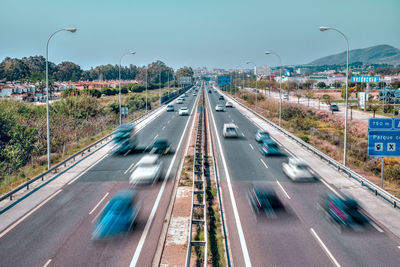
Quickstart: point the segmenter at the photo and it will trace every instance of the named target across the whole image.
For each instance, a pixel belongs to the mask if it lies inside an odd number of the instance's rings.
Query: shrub
[[[395,166],[397,167],[387,168],[384,171],[384,179],[390,181],[399,181],[400,179],[400,168],[399,166]]]
[[[300,136],[300,139],[307,143],[309,143],[309,139],[310,140],[308,136]]]
[[[304,114],[302,110],[300,108],[291,106],[290,107],[283,109],[282,114],[282,119],[288,121],[294,118],[304,118]]]

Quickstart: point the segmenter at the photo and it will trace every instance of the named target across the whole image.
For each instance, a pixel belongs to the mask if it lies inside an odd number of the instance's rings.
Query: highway
[[[183,105],[175,105],[175,112],[163,112],[138,132],[139,148],[136,152],[118,156],[108,154],[94,166],[73,183],[64,187],[49,201],[7,233],[0,238],[0,266],[128,266],[132,264],[138,266],[150,266],[157,246],[167,208],[170,200],[176,174],[190,127],[193,116],[178,116],[178,110],[180,106],[186,106],[192,112],[197,97],[190,92]],[[132,170],[132,166],[144,155],[143,153],[155,140],[165,137],[171,144],[171,153],[163,157],[163,172],[161,181],[152,186],[141,186],[137,188],[138,198],[141,202],[141,210],[135,227],[132,232],[119,238],[103,241],[91,241],[91,234],[93,227],[103,208],[109,200],[119,189],[129,187],[128,180]],[[164,177],[168,174],[169,180],[164,183]],[[151,212],[155,216],[152,220]]]
[[[326,220],[323,211],[319,209],[317,204],[322,194],[330,190],[322,182],[308,183],[294,183],[289,180],[282,171],[281,164],[287,160],[288,153],[281,147],[285,155],[280,157],[266,157],[259,152],[259,145],[254,138],[257,127],[252,122],[235,108],[227,108],[225,112],[215,112],[215,107],[218,102],[225,104],[226,100],[218,100],[219,94],[213,90],[208,95],[209,116],[211,128],[214,132],[214,142],[217,153],[217,164],[220,174],[222,192],[232,260],[235,266],[400,266],[400,257],[399,240],[389,233],[379,228],[372,227],[360,232],[340,232],[337,227]],[[255,215],[251,208],[248,196],[248,188],[253,183],[260,183],[273,187],[286,207],[287,213],[275,219],[260,218]],[[239,127],[239,139],[224,139],[222,133],[223,123],[233,122]]]

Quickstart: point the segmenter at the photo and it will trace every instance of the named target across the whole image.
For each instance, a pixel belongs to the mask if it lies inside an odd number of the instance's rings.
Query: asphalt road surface
[[[232,260],[235,266],[400,266],[400,251],[397,240],[393,235],[378,231],[375,227],[370,227],[360,232],[340,232],[337,227],[326,219],[323,211],[319,209],[317,204],[322,194],[329,190],[322,182],[306,183],[294,183],[282,173],[281,163],[287,160],[288,151],[280,147],[285,156],[273,157],[266,157],[259,152],[260,145],[255,140],[256,126],[235,108],[227,108],[225,112],[216,112],[215,107],[217,103],[225,104],[226,100],[218,100],[219,94],[213,90],[208,95],[208,101],[212,116],[210,116],[212,129],[216,126],[218,135],[215,139],[218,166],[220,173],[222,192],[228,231]],[[252,183],[260,183],[274,188],[286,208],[287,212],[274,219],[261,218],[253,213],[248,196],[248,189]],[[224,139],[222,134],[223,123],[234,122],[239,128],[239,139]],[[289,153],[296,154],[296,150]]]
[[[128,266],[133,262],[138,266],[150,266],[158,243],[159,237],[173,188],[173,182],[182,153],[176,149],[181,139],[185,142],[186,136],[182,137],[186,125],[191,116],[178,116],[178,110],[180,106],[187,106],[191,112],[197,97],[190,92],[182,105],[175,104],[175,112],[164,112],[143,128],[138,134],[139,146],[138,150],[125,155],[116,156],[109,154],[72,184],[63,188],[61,192],[0,239],[0,266],[76,266]],[[161,181],[152,186],[142,186],[138,189],[138,198],[141,202],[141,210],[135,227],[131,233],[114,239],[103,241],[91,241],[91,232],[102,209],[117,190],[129,187],[128,181],[133,165],[144,155],[144,151],[158,138],[165,138],[169,140],[172,152],[162,158],[163,164],[163,173]],[[161,196],[154,218],[153,222],[141,238],[158,195],[163,188],[163,181],[173,158],[175,152],[177,156],[172,164],[169,179]],[[189,121],[186,133],[192,125]],[[138,257],[133,261],[134,253]],[[180,150],[185,146],[181,145]]]

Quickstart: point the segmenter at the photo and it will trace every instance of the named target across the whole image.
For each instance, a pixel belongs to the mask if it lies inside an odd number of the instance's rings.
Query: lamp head
[[[135,51],[131,51],[131,52],[128,53],[131,54],[133,55],[137,53]]]
[[[64,30],[68,31],[72,33],[76,32],[78,30],[75,28],[65,28]]]
[[[329,27],[326,27],[323,26],[319,27],[319,29],[321,32],[325,31],[329,29]]]
[[[270,55],[272,53],[270,51],[266,51],[265,53],[266,55]]]

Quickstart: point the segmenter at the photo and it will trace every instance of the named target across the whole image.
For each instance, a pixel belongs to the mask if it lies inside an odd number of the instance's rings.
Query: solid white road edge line
[[[134,267],[137,263],[142,249],[143,247],[152,223],[154,219],[156,211],[158,207],[161,197],[166,186],[166,183],[172,169],[172,167],[176,159],[177,153],[175,153],[168,170],[162,185],[158,194],[155,202],[142,234],[139,241],[132,259],[130,265],[130,267]],[[181,145],[183,141],[185,134],[186,131],[190,121],[190,116],[189,116],[185,127],[181,137],[178,145],[176,151],[179,151]],[[196,105],[196,101],[195,100],[191,113],[192,116],[195,107]]]
[[[228,187],[235,219],[240,242],[241,246],[242,252],[246,266],[251,266],[251,263],[246,243],[243,231],[241,224],[239,215],[238,210],[236,205],[236,201],[233,192],[230,177],[225,158],[222,147],[216,124],[213,113],[211,110],[211,116],[216,134],[218,146],[221,152],[221,157],[226,175]],[[211,104],[209,98],[207,98],[210,108]]]
[[[103,197],[96,205],[89,213],[90,216],[98,207],[104,200],[109,194],[109,192],[107,192]]]
[[[276,182],[284,193],[288,199],[292,199],[290,197],[283,187],[280,183],[281,182],[277,181]]]
[[[154,140],[160,135],[158,134],[152,139]]]
[[[29,212],[19,219],[18,221],[11,225],[5,230],[0,234],[0,238],[1,238],[14,228],[24,220],[32,214],[37,210],[48,202],[62,191],[62,189],[60,189],[57,191],[52,195]]]
[[[260,160],[263,164],[265,167],[265,168],[269,169],[268,168],[267,164],[263,161],[264,160],[260,158]]]
[[[370,219],[370,223],[378,232],[383,233],[384,232],[383,229],[382,229],[376,224],[371,220]]]
[[[253,151],[254,149],[254,148],[250,143],[249,146],[250,146]]]
[[[50,259],[42,266],[45,267],[46,267],[51,263],[52,259]]]
[[[329,250],[326,246],[322,241],[312,227],[310,230],[315,239],[316,239],[325,252],[334,264],[335,266],[339,267],[341,266],[333,256]]]

